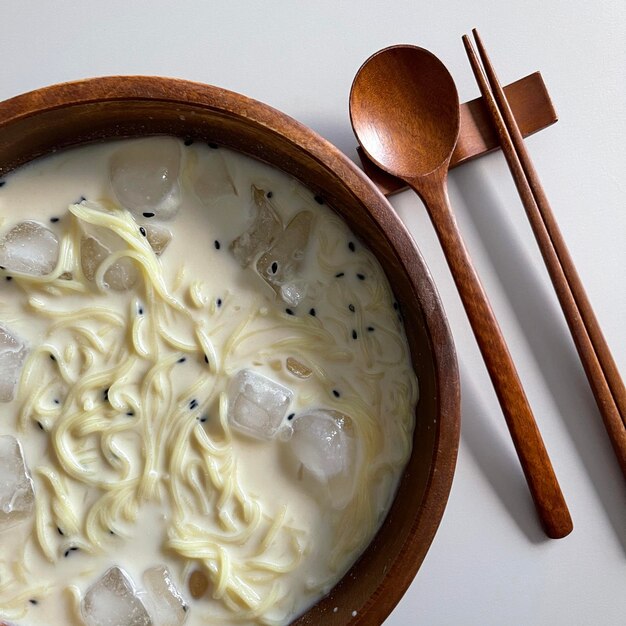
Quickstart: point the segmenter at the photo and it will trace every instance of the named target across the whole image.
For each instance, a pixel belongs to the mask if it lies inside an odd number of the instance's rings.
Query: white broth
[[[288,624],[330,590],[368,545],[385,517],[411,449],[417,386],[397,305],[380,264],[333,211],[292,177],[238,153],[206,143],[162,137],[102,143],[68,150],[31,163],[0,180],[0,371],[0,464],[7,464],[5,485],[0,485],[0,617],[24,626],[105,625]],[[29,476],[20,468],[17,440]],[[21,501],[11,492],[19,483]]]

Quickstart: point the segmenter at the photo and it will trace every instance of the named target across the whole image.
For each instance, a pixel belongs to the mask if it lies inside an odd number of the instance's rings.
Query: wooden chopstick
[[[626,478],[626,389],[583,287],[531,160],[518,127],[478,32],[474,28],[473,32],[482,62],[482,66],[467,35],[462,37],[471,66],[500,138],[501,146],[525,209],[573,338],[612,445],[623,473]]]

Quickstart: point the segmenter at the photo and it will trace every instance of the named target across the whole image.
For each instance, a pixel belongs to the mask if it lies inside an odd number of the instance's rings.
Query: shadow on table
[[[505,441],[505,436],[493,428],[485,417],[487,413],[483,404],[469,382],[470,377],[463,374],[463,365],[461,362],[462,394],[462,438],[476,462],[513,520],[526,535],[529,541],[536,545],[548,540],[542,529],[519,462],[510,441]]]
[[[542,283],[543,278],[533,267],[529,258],[503,216],[505,210],[524,211],[522,204],[504,208],[492,192],[488,183],[475,168],[467,167],[455,171],[454,180],[468,208],[468,216],[473,222],[531,349],[535,359],[558,408],[560,416],[568,431],[588,474],[595,485],[599,498],[617,538],[626,554],[626,515],[624,482],[583,369],[555,295],[549,292]],[[472,451],[477,457],[494,488],[514,515],[520,513],[507,491],[518,478],[513,478],[507,463],[496,454],[492,459],[481,459],[487,446],[483,440],[490,437],[485,424],[480,425],[480,420],[466,419],[463,424],[463,432]],[[568,493],[576,486],[561,484],[566,500]],[[577,516],[572,512],[575,529]],[[493,442],[494,450],[499,442]],[[470,407],[475,402],[470,398]]]

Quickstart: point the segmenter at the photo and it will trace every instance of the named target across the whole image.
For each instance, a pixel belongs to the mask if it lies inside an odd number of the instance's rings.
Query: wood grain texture
[[[294,623],[301,625],[381,624],[401,598],[422,563],[444,512],[455,467],[459,436],[460,404],[457,360],[449,329],[434,283],[406,228],[374,185],[347,157],[308,128],[268,106],[227,90],[180,80],[145,77],[109,77],[63,84],[38,90],[0,103],[0,176],[34,158],[66,147],[115,138],[165,134],[212,142],[234,148],[277,167],[298,178],[336,211],[378,258],[389,279],[401,309],[420,390],[412,452],[390,512],[368,549],[329,594]]]
[[[504,87],[505,92],[513,113],[519,125],[520,131],[525,138],[556,122],[558,118],[543,79],[538,71]],[[483,98],[477,98],[461,105],[460,114],[460,128],[459,137],[451,158],[450,169],[473,159],[494,151],[500,147],[498,134],[491,120],[488,107]],[[357,151],[365,172],[386,196],[392,195],[407,188],[405,182],[387,173],[371,161],[360,146]]]
[[[461,236],[449,202],[447,190],[447,175],[460,124],[459,104],[455,85],[445,66],[430,52],[413,46],[393,46],[373,55],[360,69],[353,84],[350,99],[350,114],[356,136],[369,157],[382,168],[404,180],[423,200],[437,234],[495,390],[542,525],[547,535],[552,538],[561,538],[572,532],[573,524],[550,460],[505,341]]]
[[[514,179],[575,344],[619,464],[626,478],[626,389],[561,233],[540,180],[524,144],[523,137],[478,32],[473,31],[486,76],[483,71],[469,38],[464,36],[463,41],[475,76],[488,107],[493,124],[497,129],[502,149]]]

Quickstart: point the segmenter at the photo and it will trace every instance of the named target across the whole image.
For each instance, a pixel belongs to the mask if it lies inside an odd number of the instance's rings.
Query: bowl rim
[[[359,612],[348,621],[355,624],[380,624],[392,611],[407,590],[423,561],[441,521],[451,489],[458,451],[460,432],[460,381],[455,346],[445,313],[431,274],[413,238],[387,199],[357,165],[331,143],[303,124],[269,105],[224,88],[176,78],[136,75],[94,77],[51,85],[16,96],[0,102],[0,146],[2,145],[4,129],[12,124],[49,111],[75,106],[117,101],[160,101],[171,105],[194,106],[214,111],[222,115],[247,118],[250,122],[262,125],[269,132],[278,134],[308,153],[324,168],[333,170],[342,180],[348,190],[367,206],[375,223],[383,233],[392,224],[401,245],[392,245],[400,259],[420,305],[432,348],[433,365],[438,386],[439,409],[432,460],[419,514],[413,520],[410,531],[402,547],[373,594]],[[0,163],[0,176],[14,168]],[[307,623],[300,617],[294,624]]]

